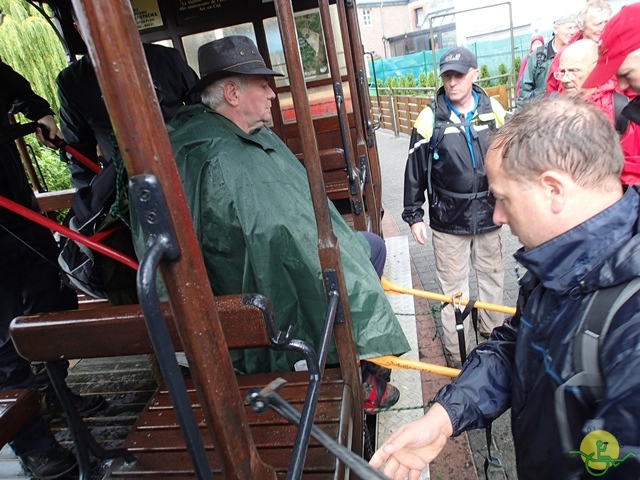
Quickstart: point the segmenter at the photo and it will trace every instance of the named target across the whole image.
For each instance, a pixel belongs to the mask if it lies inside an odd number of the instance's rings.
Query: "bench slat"
[[[33,361],[50,361],[56,359],[92,358],[146,354],[154,352],[139,305],[124,305],[111,307],[46,313],[37,315],[16,317],[11,327],[11,334],[18,351],[22,356]],[[266,334],[261,311],[257,307],[242,305],[242,295],[216,297],[220,319],[227,343],[229,348],[249,348],[269,345],[269,340]],[[176,351],[182,350],[175,323],[168,303],[162,303],[162,311]]]
[[[141,414],[123,445],[137,457],[137,462],[127,466],[122,460],[115,460],[107,479],[161,477],[167,479],[193,475],[193,470],[179,430],[174,412],[170,408],[170,400],[167,390],[158,389]],[[256,415],[247,404],[246,411],[253,439],[261,457],[283,475],[288,467],[298,427],[290,424],[272,411]],[[318,408],[314,422],[326,433],[348,447],[351,409],[348,401],[348,386],[339,383],[339,370],[330,368],[326,373],[328,384],[323,384],[320,392]],[[341,479],[344,472],[336,470],[336,458],[316,441],[311,439],[304,466],[304,478]],[[216,475],[220,475],[220,465],[207,432],[202,413],[195,401],[194,409],[211,466]],[[298,403],[304,396],[304,390],[298,383],[302,372],[285,372],[283,378],[291,377],[292,382],[284,385],[279,391],[282,397]],[[273,378],[263,375],[238,376],[244,385],[263,386],[265,383],[255,383],[256,377]],[[341,388],[338,400],[324,401],[324,395],[328,392],[330,397],[335,397],[336,386]],[[186,378],[191,399],[195,400],[192,381]]]

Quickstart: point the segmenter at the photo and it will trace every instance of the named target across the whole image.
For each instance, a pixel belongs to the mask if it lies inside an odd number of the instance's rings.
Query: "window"
[[[414,9],[414,13],[415,27],[418,29],[420,29],[424,21],[424,9],[421,7]]]
[[[372,26],[371,11],[370,9],[366,9],[364,10],[363,11],[363,25],[366,26]]]

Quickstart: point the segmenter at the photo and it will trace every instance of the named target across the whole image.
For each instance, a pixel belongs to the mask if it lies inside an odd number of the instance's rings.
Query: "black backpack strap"
[[[612,98],[613,102],[614,126],[616,130],[621,136],[625,134],[629,126],[630,120],[622,114],[623,109],[626,107],[629,102],[629,98],[626,96],[614,90]]]
[[[427,164],[427,193],[430,200],[433,194],[433,188],[431,180],[433,161],[439,159],[439,155],[437,149],[444,135],[445,125],[441,122],[436,121],[436,116],[437,108],[435,100],[428,105],[432,109],[433,117],[433,127],[431,137],[429,143],[429,154]]]
[[[607,334],[612,320],[619,309],[635,294],[640,290],[640,276],[628,282],[594,292],[589,299],[587,305],[577,329],[572,344],[573,366],[576,373],[555,389],[555,412],[561,439],[563,451],[568,452],[574,449],[568,418],[566,406],[565,390],[569,387],[579,387],[585,400],[594,410],[602,398],[604,381],[599,363],[599,349]]]
[[[460,310],[459,306],[454,301],[454,309],[456,325],[456,329],[458,336],[459,347],[461,359],[461,363],[465,364],[464,363],[466,360],[466,345],[464,327],[464,321],[474,309],[475,301],[470,299],[464,310]]]

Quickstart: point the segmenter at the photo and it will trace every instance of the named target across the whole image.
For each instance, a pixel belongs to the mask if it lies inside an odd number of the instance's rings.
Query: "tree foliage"
[[[497,85],[506,85],[508,81],[508,76],[507,76],[509,72],[507,68],[504,63],[500,63],[498,66],[498,75],[505,75],[497,79]]]
[[[66,57],[59,39],[51,26],[36,9],[22,0],[0,0],[0,58],[29,81],[34,92],[48,101],[57,116],[59,109],[55,80],[59,72],[67,66]],[[60,161],[58,154],[40,146],[34,135],[28,135],[25,140],[36,157],[47,186],[50,191],[70,188],[69,174],[65,164]],[[24,122],[23,117],[19,116],[18,121]]]
[[[0,0],[0,10],[2,14],[2,22],[0,26],[0,58],[27,79],[31,84],[34,91],[49,102],[53,110],[57,113],[59,109],[55,83],[56,76],[67,64],[65,54],[61,44],[53,29],[37,10],[22,0]]]
[[[488,66],[484,64],[480,66],[480,69],[478,85],[484,88],[491,86],[491,82],[488,80],[482,80],[488,78],[491,76]]]

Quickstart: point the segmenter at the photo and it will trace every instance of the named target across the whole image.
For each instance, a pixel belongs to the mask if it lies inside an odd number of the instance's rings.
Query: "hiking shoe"
[[[400,395],[399,390],[391,384],[373,375],[369,375],[363,384],[364,394],[364,410],[367,415],[375,415],[380,411],[391,407],[398,402]]]
[[[57,443],[55,448],[47,454],[41,455],[24,455],[20,456],[21,461],[29,473],[41,480],[52,480],[67,476],[77,469],[77,461],[74,455]]]
[[[106,407],[106,401],[102,395],[81,395],[72,393],[73,400],[76,410],[81,417],[85,417],[103,409]],[[64,412],[57,396],[53,393],[44,393],[41,398],[41,402],[43,415],[49,416]]]
[[[389,382],[391,376],[392,370],[388,368],[378,365],[372,362],[366,361],[362,361],[364,364],[364,369],[365,371],[363,377],[367,377],[367,373],[372,375],[384,381],[385,382]]]

